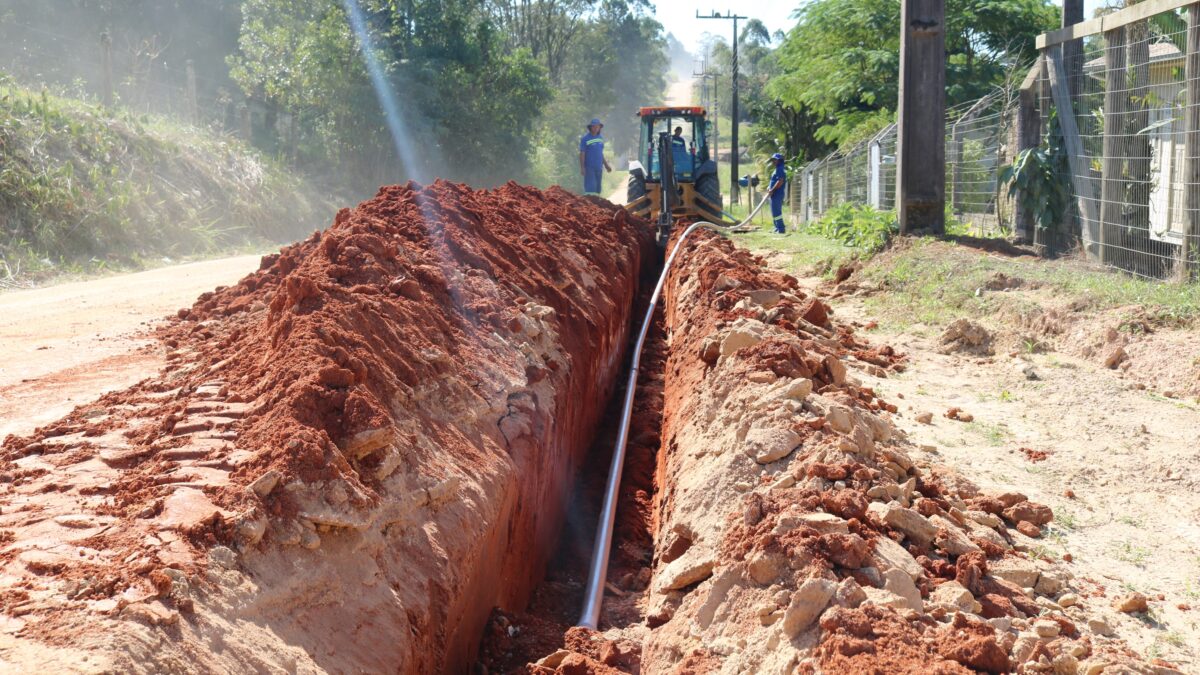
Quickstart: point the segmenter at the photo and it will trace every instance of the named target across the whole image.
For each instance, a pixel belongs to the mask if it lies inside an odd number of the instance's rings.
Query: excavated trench
[[[657,273],[650,228],[608,202],[510,184],[490,191],[440,183],[387,187],[321,232],[272,256],[236,286],[205,294],[159,332],[168,367],[129,389],[106,395],[26,437],[7,437],[0,462],[0,660],[21,671],[144,672],[466,672],[651,672],[906,673],[1147,671],[1097,622],[1098,602],[1081,596],[1065,565],[1036,558],[1037,538],[1054,514],[1020,494],[986,492],[898,434],[890,418],[900,412],[859,379],[862,372],[881,379],[904,368],[904,357],[831,319],[829,305],[722,237],[701,231],[688,243],[668,276],[655,330],[643,356],[599,632],[576,627],[610,454],[631,329]]]
[[[582,611],[596,530],[625,397],[625,384],[619,385],[604,407],[604,414],[573,489],[561,535],[542,581],[534,590],[528,607],[521,611],[494,610],[480,646],[476,672],[504,673],[517,671],[569,643],[590,652],[583,629],[573,629]],[[648,587],[654,550],[653,505],[663,412],[663,381],[668,348],[663,329],[664,312],[661,303],[656,309],[641,359],[620,490],[599,630],[635,624],[643,620],[637,597]],[[629,329],[629,351],[633,346],[663,264],[661,251],[644,264]],[[631,651],[626,658],[609,659],[627,669],[636,668],[636,653]],[[627,352],[622,371],[627,372],[633,355]]]

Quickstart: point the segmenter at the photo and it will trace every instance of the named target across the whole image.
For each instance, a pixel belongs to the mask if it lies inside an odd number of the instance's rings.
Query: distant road
[[[0,439],[10,433],[27,433],[40,425],[56,420],[81,403],[88,403],[107,391],[123,388],[156,373],[164,364],[162,350],[147,336],[152,324],[186,306],[190,306],[199,294],[235,282],[258,267],[260,256],[248,255],[165,267],[149,271],[0,294]]]

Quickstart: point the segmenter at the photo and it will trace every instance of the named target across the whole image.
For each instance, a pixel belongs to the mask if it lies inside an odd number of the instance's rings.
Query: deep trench
[[[582,610],[593,546],[618,429],[632,352],[663,264],[663,252],[657,249],[641,270],[623,363],[614,391],[610,395],[596,433],[575,480],[558,543],[544,575],[523,612],[494,610],[485,627],[473,673],[523,672],[523,667],[563,647],[566,632],[577,623]],[[649,584],[654,545],[653,504],[663,413],[663,377],[667,356],[667,345],[663,328],[664,309],[660,298],[643,351],[633,408],[599,627],[599,631],[640,622],[643,618],[637,604]]]

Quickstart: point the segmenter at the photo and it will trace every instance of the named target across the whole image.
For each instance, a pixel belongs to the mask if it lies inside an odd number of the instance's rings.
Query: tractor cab
[[[660,243],[664,243],[672,221],[680,218],[699,219],[722,222],[722,202],[716,166],[709,141],[711,126],[703,107],[644,107],[639,109],[640,135],[636,158],[631,163],[627,186],[627,208],[635,214],[658,222]]]

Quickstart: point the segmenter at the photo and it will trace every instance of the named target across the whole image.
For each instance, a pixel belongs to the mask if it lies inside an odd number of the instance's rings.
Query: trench
[[[473,673],[524,672],[524,667],[570,643],[583,606],[594,541],[626,390],[626,378],[619,377],[574,482],[560,535],[541,582],[536,585],[526,608],[518,612],[494,609],[485,627]],[[642,622],[641,598],[649,585],[654,547],[653,506],[664,403],[663,386],[668,347],[664,331],[664,308],[660,300],[643,350],[620,489],[599,630]],[[621,372],[628,373],[632,359],[632,350],[663,263],[661,250],[642,266]]]

